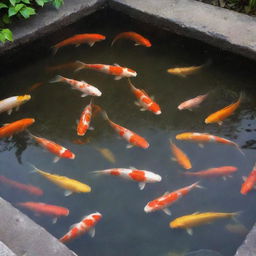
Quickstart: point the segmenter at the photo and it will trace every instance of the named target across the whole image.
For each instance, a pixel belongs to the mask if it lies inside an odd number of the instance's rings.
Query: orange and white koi
[[[119,176],[126,179],[134,181],[139,182],[139,186],[140,190],[143,190],[146,184],[147,183],[151,183],[160,182],[162,178],[161,177],[161,176],[157,174],[150,171],[143,170],[139,170],[134,168],[129,169],[121,168],[116,168],[112,169],[108,169],[99,171],[95,171],[92,173],[110,175],[115,176]]]
[[[167,192],[163,195],[158,198],[154,199],[154,200],[149,202],[145,207],[144,210],[146,213],[151,212],[153,212],[159,210],[163,210],[167,215],[171,215],[171,213],[169,209],[166,207],[168,207],[184,196],[188,194],[192,189],[197,188],[201,188],[203,187],[199,186],[199,182],[196,182],[189,186],[184,187],[173,192]]]
[[[115,76],[114,80],[119,80],[124,77],[136,77],[137,75],[136,71],[126,67],[122,67],[117,64],[112,65],[100,64],[87,64],[80,61],[76,61],[76,63],[81,67],[79,67],[74,71],[78,71],[84,69],[89,69],[94,70],[107,74]]]
[[[73,225],[71,227],[69,232],[59,239],[61,242],[65,243],[70,241],[87,232],[89,232],[89,235],[92,237],[96,236],[95,235],[95,229],[94,227],[97,223],[102,217],[102,215],[98,212],[96,212],[84,217],[80,222]]]
[[[178,162],[184,169],[191,169],[192,167],[190,160],[186,154],[178,147],[173,143],[171,139],[169,140],[170,144],[170,148],[172,152],[172,153],[174,156],[173,160]]]
[[[85,107],[82,113],[79,121],[77,125],[77,135],[80,136],[84,136],[88,129],[89,129],[92,115],[92,102],[91,100],[90,104]]]
[[[205,95],[200,95],[196,97],[183,102],[177,107],[180,111],[181,110],[187,109],[191,111],[194,108],[198,107],[208,96],[208,94],[203,94]]]
[[[0,182],[7,185],[11,187],[28,193],[32,195],[39,196],[43,195],[43,190],[35,186],[29,184],[29,185],[18,182],[5,177],[6,176],[0,176]]]
[[[134,103],[142,108],[140,110],[142,111],[148,110],[150,111],[157,115],[161,114],[161,110],[158,104],[152,100],[148,94],[143,90],[142,89],[138,89],[132,84],[130,79],[128,77],[128,80],[131,90],[137,99],[138,101]]]
[[[230,176],[233,173],[237,171],[237,167],[233,166],[220,166],[222,167],[211,168],[206,170],[195,172],[186,172],[185,175],[193,176],[203,178],[219,177],[223,177],[225,179],[226,176]]]
[[[245,195],[249,192],[254,188],[256,187],[256,164],[255,164],[252,171],[251,172],[248,177],[243,177],[244,183],[242,185],[240,192],[241,194]]]
[[[190,132],[186,132],[186,133],[177,134],[176,137],[177,140],[182,140],[194,142],[199,143],[199,147],[203,147],[203,144],[201,143],[217,143],[230,145],[235,147],[243,154],[244,154],[241,150],[238,144],[230,140],[220,137],[205,133]]]
[[[6,137],[11,137],[15,134],[24,131],[28,126],[32,125],[35,121],[35,119],[31,118],[24,118],[26,119],[21,119],[12,123],[4,125],[4,126],[0,128],[0,139]]]
[[[103,117],[118,134],[127,141],[128,141],[129,145],[127,145],[127,148],[131,148],[132,146],[136,146],[141,147],[145,149],[149,147],[149,143],[145,139],[134,132],[111,121],[105,111],[102,111],[102,113]]]
[[[59,75],[58,74],[55,78],[50,81],[50,83],[64,82],[69,84],[73,87],[71,88],[79,91],[83,93],[81,96],[81,97],[85,97],[89,95],[94,96],[101,96],[102,94],[100,90],[93,86],[89,84],[84,81],[79,81],[72,79],[67,78]]]
[[[38,215],[40,215],[40,214],[53,217],[53,223],[55,223],[57,222],[57,218],[63,216],[68,216],[69,214],[69,209],[59,206],[47,204],[40,202],[24,202],[20,203],[17,203],[17,205],[30,210],[34,212]]]
[[[20,106],[21,105],[25,103],[31,99],[31,96],[29,95],[25,95],[21,96],[16,96],[10,97],[0,101],[0,113],[7,111],[9,116],[12,112],[13,108],[17,108],[15,109],[18,110]]]
[[[98,34],[77,34],[64,40],[58,43],[52,47],[53,49],[54,54],[56,53],[59,48],[69,45],[74,45],[79,46],[80,44],[87,43],[91,48],[96,42],[100,41],[105,40],[106,37],[104,35]]]
[[[50,152],[56,156],[53,161],[55,164],[61,158],[73,159],[75,158],[75,154],[71,152],[71,151],[60,145],[50,140],[40,137],[34,135],[29,132],[28,132],[31,138],[33,138],[37,143]]]
[[[241,93],[239,98],[235,103],[231,104],[220,110],[210,115],[205,119],[205,123],[207,124],[212,123],[219,123],[217,124],[222,125],[223,121],[231,115],[232,115],[235,110],[239,107],[243,97],[243,94]]]
[[[113,40],[111,44],[112,47],[113,45],[117,40],[122,39],[127,39],[131,40],[135,42],[135,46],[141,45],[147,47],[151,47],[151,45],[150,41],[141,35],[135,32],[123,32],[119,34],[113,39]]]

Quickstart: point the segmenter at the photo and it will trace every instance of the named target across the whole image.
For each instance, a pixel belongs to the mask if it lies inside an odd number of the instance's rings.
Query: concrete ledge
[[[0,241],[0,255],[3,256],[16,256],[16,254],[15,254],[4,244]]]
[[[16,255],[20,256],[24,255],[29,256],[55,256],[59,255],[64,256],[72,256],[77,255],[69,250],[65,245],[61,243],[44,229],[38,225],[29,218],[23,214],[9,203],[0,197],[0,208],[1,216],[0,235],[1,241],[13,251]],[[5,254],[10,256],[13,254]],[[2,255],[1,252],[0,250],[0,255]],[[0,249],[2,249],[1,245]]]
[[[109,3],[111,8],[129,15],[134,18],[157,26],[160,28],[188,37],[194,38],[223,49],[237,53],[249,58],[256,60],[256,19],[252,17],[225,9],[206,4],[192,0],[149,0],[145,1],[141,0],[110,0]]]

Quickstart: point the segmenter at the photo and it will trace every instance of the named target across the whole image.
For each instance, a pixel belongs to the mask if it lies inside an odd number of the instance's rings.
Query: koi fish
[[[159,210],[163,210],[167,215],[171,215],[171,213],[169,209],[166,207],[168,207],[174,203],[179,199],[188,194],[192,189],[197,188],[202,188],[199,184],[199,182],[196,182],[189,186],[184,187],[173,192],[167,192],[163,195],[158,198],[154,199],[154,200],[149,202],[145,207],[144,210],[146,213],[155,211]]]
[[[43,190],[39,188],[32,185],[28,185],[21,183],[15,181],[7,178],[4,176],[0,176],[0,182],[4,184],[6,184],[13,188],[26,192],[32,195],[40,196],[43,195]]]
[[[210,115],[205,119],[205,123],[207,124],[212,123],[219,123],[217,124],[222,125],[223,121],[231,115],[232,115],[235,110],[239,107],[243,97],[243,94],[241,93],[239,98],[235,103],[231,104],[220,110]]]
[[[69,214],[69,209],[62,207],[54,205],[47,204],[40,202],[23,202],[21,203],[17,203],[17,205],[32,211],[36,213],[38,215],[42,214],[43,215],[54,217],[53,222],[54,223],[58,222],[57,221],[57,218],[63,216],[68,216]]]
[[[161,176],[155,173],[148,171],[144,170],[140,170],[133,168],[129,169],[119,168],[115,168],[113,169],[109,169],[98,171],[94,171],[93,173],[99,174],[103,175],[102,174],[108,175],[119,176],[126,179],[134,181],[139,182],[139,186],[140,190],[143,190],[146,184],[147,183],[151,183],[160,182],[162,178],[161,177]]]
[[[226,176],[230,176],[233,173],[237,171],[237,167],[233,166],[220,166],[222,167],[210,168],[206,170],[195,172],[186,172],[185,175],[193,176],[202,178],[219,177],[223,177],[225,180]]]
[[[208,97],[208,93],[206,94],[197,96],[197,97],[190,99],[181,103],[177,108],[180,110],[188,109],[188,110],[192,111],[192,109],[197,107]]]
[[[240,192],[241,194],[245,195],[254,188],[255,188],[256,182],[256,164],[255,164],[252,171],[251,172],[248,177],[243,177],[244,183],[242,185]]]
[[[186,133],[177,134],[176,137],[177,140],[184,140],[199,143],[200,148],[201,147],[205,146],[201,143],[217,143],[230,145],[235,147],[244,155],[238,144],[230,140],[220,137],[205,133],[190,132],[186,132]]]
[[[16,96],[10,97],[0,101],[0,113],[7,111],[7,112],[9,116],[12,112],[13,108],[16,108],[16,110],[19,110],[20,105],[24,104],[25,103],[31,99],[31,96],[29,95],[24,95],[22,96]]]
[[[81,96],[81,97],[85,97],[89,95],[94,96],[101,96],[102,94],[99,89],[89,84],[84,81],[78,81],[76,80],[63,77],[64,76],[57,75],[55,78],[50,81],[50,83],[64,82],[70,84],[72,88],[73,89],[77,90],[83,93]]]
[[[64,40],[58,43],[52,47],[53,49],[54,55],[58,50],[60,48],[69,45],[73,45],[80,46],[80,44],[87,43],[91,48],[96,42],[100,41],[105,40],[106,37],[104,35],[98,34],[77,34]]]
[[[41,170],[32,165],[33,171],[38,173],[53,183],[62,188],[66,190],[65,191],[64,195],[67,196],[71,195],[73,193],[86,193],[91,192],[91,187],[86,184],[83,183],[73,179],[55,174],[51,174]]]
[[[111,121],[105,111],[102,112],[102,113],[104,120],[108,121],[108,122],[113,129],[123,138],[128,141],[129,145],[128,144],[127,148],[131,148],[132,146],[136,146],[141,147],[145,149],[149,147],[149,143],[142,137],[128,129],[121,126]]]
[[[35,83],[26,91],[31,92],[35,90],[44,84],[42,83],[44,82],[38,82],[36,83]]]
[[[75,224],[70,227],[70,231],[58,240],[61,242],[65,243],[70,241],[87,232],[88,232],[91,237],[94,237],[95,235],[95,229],[94,227],[97,223],[102,217],[102,215],[98,212],[96,212],[84,217],[80,222]]]
[[[190,160],[186,154],[178,147],[173,143],[171,139],[169,140],[170,144],[170,148],[172,152],[172,153],[174,156],[173,160],[178,162],[184,169],[191,169],[192,167]]]
[[[137,99],[138,101],[134,103],[142,108],[139,110],[144,111],[148,110],[150,111],[157,115],[161,114],[161,110],[158,104],[153,101],[147,93],[143,90],[138,89],[132,84],[130,79],[128,77],[128,80],[131,90]]]
[[[239,215],[241,213],[237,212],[231,213],[213,212],[209,212],[201,213],[197,212],[195,213],[190,215],[186,215],[181,217],[179,217],[169,223],[170,228],[182,228],[187,230],[188,234],[192,235],[193,234],[192,227],[200,226],[201,225],[210,223],[220,219],[227,218],[233,218]]]
[[[108,148],[104,148],[94,147],[105,159],[112,163],[115,163],[116,161],[116,159],[114,155]]]
[[[122,39],[127,39],[131,40],[135,42],[135,46],[141,45],[147,47],[151,47],[151,45],[150,41],[141,35],[135,32],[125,32],[118,34],[113,40],[111,44],[112,47],[113,45],[117,40]]]
[[[227,224],[225,227],[226,230],[232,233],[241,235],[245,235],[249,232],[248,230],[244,225],[239,223],[234,223],[236,224]]]
[[[91,138],[89,137],[85,138],[79,139],[81,138],[73,140],[72,142],[75,144],[79,145],[83,145],[88,143],[91,142]]]
[[[35,121],[35,119],[31,118],[24,118],[26,119],[21,119],[12,123],[4,125],[4,126],[0,128],[0,138],[8,137],[12,137],[15,134],[24,131],[28,126],[32,125]]]
[[[34,139],[39,145],[53,154],[57,155],[56,156],[53,161],[54,163],[58,162],[60,158],[74,159],[75,158],[75,154],[71,152],[71,151],[60,145],[50,140],[40,137],[38,137],[28,132],[30,137]]]
[[[89,69],[94,70],[107,74],[115,76],[114,80],[119,80],[124,77],[136,77],[137,75],[136,71],[126,67],[122,67],[117,64],[112,65],[98,64],[87,64],[80,61],[76,61],[76,62],[79,66],[75,71],[75,72],[83,69]]]
[[[77,125],[77,135],[80,136],[84,136],[88,129],[89,129],[92,115],[92,102],[91,100],[90,104],[85,107],[82,113],[79,121]]]
[[[72,70],[76,68],[77,68],[77,64],[74,62],[68,62],[63,64],[52,66],[50,66],[46,67],[46,71],[49,72],[53,72],[61,70],[61,71],[64,70]]]

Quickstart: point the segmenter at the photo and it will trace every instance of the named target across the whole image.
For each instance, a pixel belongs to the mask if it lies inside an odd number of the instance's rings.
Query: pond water
[[[0,174],[23,183],[29,183],[42,188],[45,193],[40,197],[32,197],[3,185],[0,188],[1,196],[14,204],[25,201],[38,201],[70,208],[70,215],[59,219],[54,225],[50,218],[33,215],[30,211],[21,210],[29,216],[57,238],[65,234],[71,225],[81,220],[82,217],[96,211],[102,213],[103,217],[96,227],[96,236],[92,239],[87,233],[66,245],[79,255],[101,256],[130,255],[164,256],[183,255],[188,252],[204,249],[212,250],[225,256],[234,255],[237,248],[245,238],[246,232],[230,232],[225,226],[229,224],[236,224],[233,220],[227,219],[195,228],[193,236],[188,235],[185,230],[173,230],[169,228],[169,222],[177,217],[198,212],[233,212],[242,211],[237,221],[249,231],[256,219],[255,192],[251,192],[246,196],[239,194],[243,176],[247,176],[255,163],[255,80],[254,63],[193,40],[183,38],[134,21],[125,16],[106,11],[95,14],[55,35],[39,47],[37,54],[35,45],[32,52],[36,57],[21,58],[16,68],[11,68],[0,77],[1,99],[26,93],[34,83],[43,82],[43,85],[31,92],[32,99],[11,115],[1,114],[1,124],[8,123],[27,117],[32,117],[37,120],[29,130],[34,134],[54,141],[66,147],[76,154],[76,158],[72,160],[62,159],[54,165],[52,161],[54,156],[41,148],[24,132],[10,139],[0,141],[1,152],[0,157],[1,166]],[[225,181],[221,178],[201,180],[200,184],[206,189],[196,189],[171,207],[172,217],[161,211],[146,214],[143,209],[147,202],[165,193],[191,184],[199,179],[183,175],[184,170],[175,162],[171,161],[169,138],[174,139],[176,134],[187,131],[206,132],[233,140],[242,147],[245,157],[233,147],[215,144],[208,144],[202,149],[197,144],[173,140],[190,157],[194,171],[225,165],[232,165],[238,167],[238,171]],[[80,145],[73,142],[79,138],[76,134],[76,121],[80,116],[82,109],[90,102],[90,97],[81,98],[79,93],[66,84],[50,84],[49,80],[58,74],[78,80],[84,80],[94,85],[103,92],[102,96],[95,98],[94,102],[106,110],[113,121],[145,137],[151,145],[147,150],[135,147],[126,150],[126,141],[120,139],[99,114],[92,121],[95,130],[86,132],[85,138],[89,138],[88,142]],[[145,89],[150,95],[154,95],[162,110],[162,114],[157,116],[147,111],[142,113],[134,103],[135,99],[128,86],[126,78],[115,82],[112,76],[88,70],[75,73],[71,70],[63,70],[55,72],[47,72],[47,67],[74,61],[79,60],[89,63],[119,64],[136,70],[138,74],[132,81],[139,88]],[[92,171],[119,167],[128,168],[129,166],[152,171],[162,175],[162,182],[148,185],[141,192],[136,183],[115,177],[93,175]],[[86,194],[75,194],[68,197],[64,197],[64,191],[35,173],[31,173],[31,169],[28,163],[32,163],[40,169],[79,180],[91,186],[93,192]],[[107,37],[105,41],[97,43],[91,48],[84,44],[76,48],[71,46],[63,48],[53,57],[47,46],[70,35],[87,32],[101,33]],[[204,124],[205,117],[217,110],[236,101],[241,91],[246,95],[238,110],[220,126],[216,124]],[[135,47],[130,41],[121,40],[110,48],[111,41],[116,34],[124,31],[135,31],[150,39],[153,45],[150,49],[139,46]],[[185,78],[174,76],[165,72],[170,67],[200,65],[210,59],[212,64],[198,73]],[[210,91],[210,97],[194,112],[177,110],[177,106],[183,101]],[[116,159],[116,163],[110,163],[98,152],[96,148],[107,148],[112,151]]]

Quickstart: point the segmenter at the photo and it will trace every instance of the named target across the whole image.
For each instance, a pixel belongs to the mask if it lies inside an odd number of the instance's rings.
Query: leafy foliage
[[[11,30],[6,27],[13,22],[16,19],[27,19],[36,14],[37,9],[44,6],[45,4],[50,3],[56,8],[59,8],[64,2],[64,0],[1,0],[0,5],[0,42],[4,43],[7,41],[13,41],[13,38]]]

